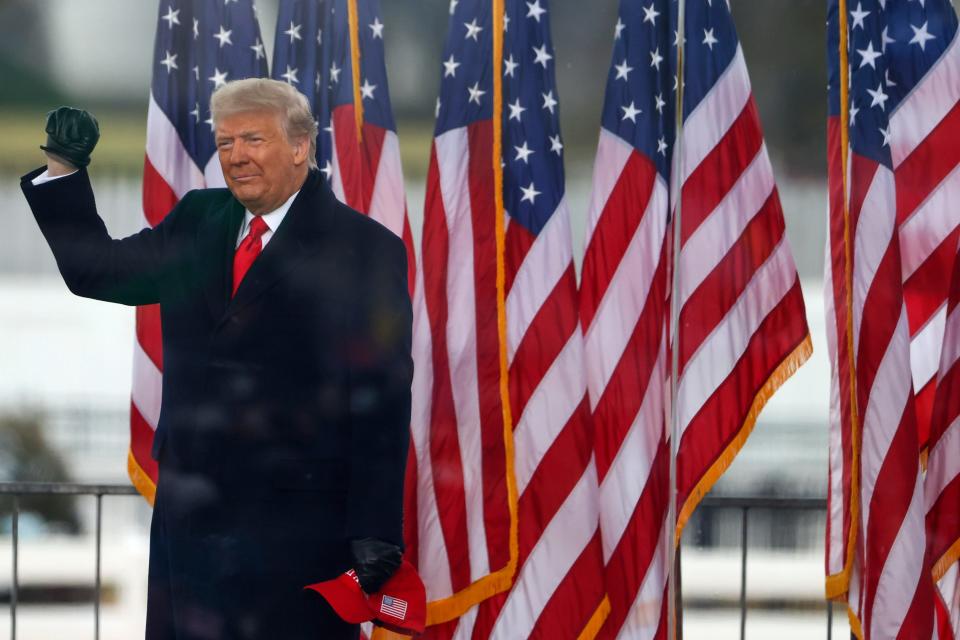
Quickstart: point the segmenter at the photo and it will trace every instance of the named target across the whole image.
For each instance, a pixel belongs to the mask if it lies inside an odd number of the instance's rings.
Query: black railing
[[[11,640],[17,640],[17,605],[19,585],[18,567],[19,561],[19,527],[20,497],[40,495],[53,496],[93,496],[95,500],[95,533],[94,632],[94,640],[99,640],[100,634],[102,511],[103,496],[134,496],[138,494],[133,487],[126,485],[97,485],[91,484],[0,482],[0,495],[11,496],[13,501],[11,524],[12,548],[12,576],[10,600]],[[713,496],[705,498],[700,505],[705,508],[716,509],[739,510],[741,515],[740,544],[741,555],[740,568],[740,640],[746,637],[747,600],[746,596],[747,578],[749,516],[750,510],[795,511],[826,511],[826,500],[821,498],[786,498]],[[825,603],[827,622],[827,639],[832,640],[832,607],[830,603]]]
[[[740,618],[740,639],[745,640],[746,632],[747,602],[746,598],[749,519],[748,515],[751,510],[798,511],[815,511],[826,512],[826,498],[806,498],[794,497],[788,498],[707,496],[699,506],[706,508],[739,510],[741,515],[740,538],[741,561],[740,566],[740,596],[739,600]],[[831,601],[825,601],[827,624],[827,640],[832,640],[833,608]]]
[[[102,500],[105,495],[118,495],[135,496],[138,492],[130,485],[96,485],[88,484],[54,483],[0,482],[0,495],[12,496],[13,504],[11,520],[12,554],[12,575],[10,595],[10,608],[11,640],[17,640],[17,610],[19,586],[19,531],[20,497],[40,495],[51,496],[95,496],[95,554],[94,613],[94,639],[99,640],[100,634],[101,568],[102,518]]]

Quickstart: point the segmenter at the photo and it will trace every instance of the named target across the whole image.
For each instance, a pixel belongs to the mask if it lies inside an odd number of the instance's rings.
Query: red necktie
[[[262,243],[261,236],[270,229],[261,216],[254,216],[247,234],[238,247],[235,253],[233,265],[233,282],[232,295],[234,295],[247,272],[262,250]]]

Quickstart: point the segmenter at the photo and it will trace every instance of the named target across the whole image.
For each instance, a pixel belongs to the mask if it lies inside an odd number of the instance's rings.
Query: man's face
[[[284,132],[279,114],[272,111],[252,111],[239,113],[221,118],[216,125],[215,140],[224,178],[229,189],[240,202],[256,216],[275,210],[300,188],[306,176],[309,143],[306,139],[290,141]]]

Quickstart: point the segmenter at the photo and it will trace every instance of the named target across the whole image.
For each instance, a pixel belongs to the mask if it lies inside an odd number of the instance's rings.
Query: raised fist
[[[100,135],[98,123],[94,116],[85,110],[62,106],[48,113],[46,125],[47,141],[45,145],[41,145],[41,149],[62,159],[78,167],[86,167],[90,161],[90,155],[97,143]]]

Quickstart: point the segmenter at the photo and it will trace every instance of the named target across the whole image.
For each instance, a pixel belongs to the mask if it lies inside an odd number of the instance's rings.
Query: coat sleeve
[[[378,250],[370,252],[361,290],[360,315],[349,345],[349,411],[350,425],[349,482],[346,531],[349,539],[373,537],[403,546],[403,491],[409,436],[413,366],[411,355],[412,307],[408,291],[406,251],[402,242],[386,230]]]
[[[86,170],[82,169],[69,176],[34,186],[31,180],[43,170],[29,173],[21,179],[21,187],[40,229],[53,253],[59,270],[70,291],[79,296],[129,305],[145,305],[159,302],[163,274],[175,261],[177,252],[171,237],[178,210],[184,205],[186,198],[155,228],[147,228],[127,238],[112,239],[97,211],[94,195]]]

